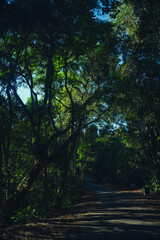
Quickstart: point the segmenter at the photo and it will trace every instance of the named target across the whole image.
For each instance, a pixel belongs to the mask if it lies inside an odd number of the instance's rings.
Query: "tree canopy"
[[[159,125],[160,121],[159,64],[159,43],[160,5],[159,1],[134,1],[130,0],[118,1],[100,1],[92,0],[88,1],[74,0],[14,0],[8,1],[2,0],[0,7],[0,132],[0,201],[2,216],[8,216],[14,220],[18,218],[16,214],[28,216],[39,214],[44,214],[52,207],[61,207],[74,201],[83,191],[83,184],[84,172],[91,172],[98,181],[137,185],[148,184],[158,191],[160,182],[160,129]],[[19,95],[19,91],[22,87],[29,90],[30,95],[26,103]],[[98,15],[108,14],[106,19],[98,19]],[[42,203],[44,208],[39,210]]]

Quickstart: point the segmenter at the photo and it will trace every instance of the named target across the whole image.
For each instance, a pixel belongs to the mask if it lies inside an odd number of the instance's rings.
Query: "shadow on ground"
[[[89,177],[86,181],[87,188],[91,190],[84,196],[77,205],[69,207],[65,213],[56,218],[50,218],[44,219],[23,225],[16,226],[6,229],[2,233],[0,240],[18,239],[23,240],[27,239],[32,240],[39,239],[37,240],[62,239],[72,239],[91,240],[89,239],[98,240],[106,239],[119,240],[125,239],[132,240],[160,240],[160,211],[155,209],[155,210],[150,207],[153,203],[153,199],[149,200],[135,192],[119,191],[110,189],[106,187],[95,184]],[[158,201],[154,201],[154,205],[159,203]]]

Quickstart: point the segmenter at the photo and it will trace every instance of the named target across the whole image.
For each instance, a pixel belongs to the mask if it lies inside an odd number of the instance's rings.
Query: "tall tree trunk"
[[[45,213],[47,213],[48,210],[47,205],[48,200],[47,202],[48,199],[47,198],[48,186],[48,182],[47,184],[48,180],[47,178],[48,178],[47,174],[48,176],[47,169],[47,164],[45,164],[43,172],[43,204]]]
[[[3,177],[2,172],[3,174],[2,170],[3,160],[2,148],[2,144],[0,141],[0,210],[3,204]]]
[[[8,198],[9,194],[9,189],[10,191],[9,186],[9,182],[10,184],[9,180],[9,176],[8,165],[9,155],[10,139],[10,134],[8,137],[8,133],[6,138],[4,138],[3,146],[4,158],[5,176],[6,174],[5,181],[5,200]]]

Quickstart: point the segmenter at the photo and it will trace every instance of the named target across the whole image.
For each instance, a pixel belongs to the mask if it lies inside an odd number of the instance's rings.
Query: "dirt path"
[[[89,190],[88,194],[81,198],[79,203],[66,209],[62,215],[58,217],[52,217],[33,222],[26,224],[11,227],[1,232],[0,240],[10,240],[14,239],[21,240],[37,240],[63,239],[70,240],[68,239],[93,240],[133,240],[160,240],[160,212],[158,209],[160,202],[153,198],[148,198],[144,197],[137,192],[129,191],[114,190],[100,185],[94,184],[91,178],[86,179],[86,184]]]
[[[151,239],[160,240],[160,212],[152,209],[149,204],[149,200],[145,202],[146,198],[140,198],[135,192],[119,191],[113,190],[109,188],[99,185],[94,184],[92,180],[88,178],[87,181],[88,188],[96,192],[101,198],[101,202],[97,210],[88,214],[86,220],[85,218],[78,224],[85,226],[88,231],[89,236],[91,231],[93,235],[93,239],[127,239],[133,239],[137,240],[142,239]],[[85,239],[90,239],[87,235]],[[92,226],[89,229],[88,225]]]

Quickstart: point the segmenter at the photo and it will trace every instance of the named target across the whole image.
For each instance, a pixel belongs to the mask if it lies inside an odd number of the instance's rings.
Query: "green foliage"
[[[24,223],[28,222],[32,220],[34,220],[40,217],[41,216],[43,216],[38,212],[40,211],[36,210],[35,206],[31,205],[30,205],[26,208],[25,208],[21,211],[16,211],[12,217],[11,216],[11,220],[15,223]]]
[[[159,44],[160,6],[158,1],[134,1],[130,0],[120,1],[101,1],[102,7],[95,1],[68,0],[42,1],[33,0],[25,1],[16,0],[11,2],[3,1],[0,17],[0,22],[2,26],[0,30],[0,128],[1,135],[0,142],[0,194],[3,196],[0,203],[15,213],[11,218],[16,221],[21,221],[44,215],[53,208],[65,206],[74,202],[82,194],[84,174],[87,171],[92,172],[99,182],[108,183],[135,184],[139,186],[146,183],[153,186],[154,190],[159,190],[160,132],[160,95]],[[23,103],[18,94],[18,89],[23,86],[30,90],[30,97],[27,103]],[[110,22],[97,20],[94,14],[97,10],[105,13],[110,13]],[[19,205],[19,199],[29,190],[28,197]],[[15,211],[15,207],[22,204],[22,210]],[[12,206],[9,206],[9,195],[12,195]]]
[[[155,180],[159,181],[159,173],[156,171],[159,160],[160,147],[156,137],[159,136],[159,112],[158,108],[159,104],[159,91],[157,87],[159,84],[159,65],[158,61],[159,57],[158,43],[159,41],[157,37],[159,33],[157,26],[159,19],[158,15],[159,11],[159,5],[158,1],[154,1],[152,5],[150,1],[124,1],[125,3],[121,5],[120,10],[113,22],[114,22],[115,30],[118,34],[119,42],[119,47],[121,58],[121,62],[119,68],[120,77],[116,81],[116,101],[115,105],[121,115],[122,114],[126,122],[126,130],[124,136],[123,141],[127,147],[131,147],[134,155],[134,158],[130,161],[132,166],[136,166],[140,170],[143,180],[143,184],[148,183],[152,184]]]

